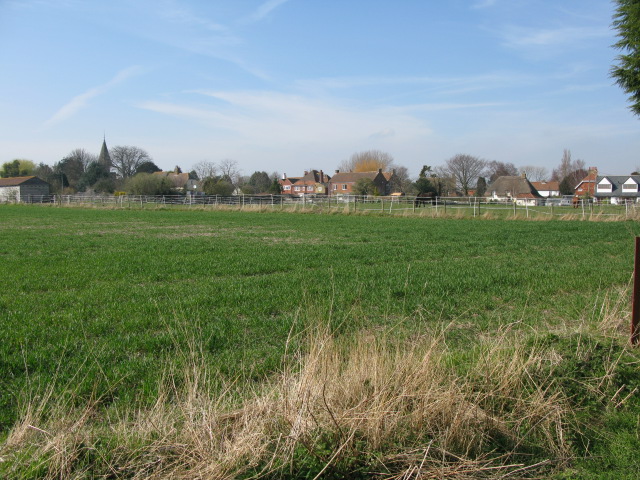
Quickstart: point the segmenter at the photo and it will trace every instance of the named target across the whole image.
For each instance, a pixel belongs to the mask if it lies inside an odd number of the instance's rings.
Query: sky
[[[52,165],[78,147],[98,155],[104,137],[108,146],[129,145],[145,149],[160,168],[168,170],[178,165],[186,172],[199,161],[235,160],[244,174],[265,171],[296,176],[311,168],[331,172],[355,152],[379,150],[390,154],[415,177],[423,165],[440,166],[459,152],[519,166],[531,165],[554,169],[559,163],[565,149],[602,173],[623,175],[640,168],[640,120],[630,112],[626,96],[608,74],[618,52],[610,46],[617,40],[610,26],[614,5],[605,0],[113,0],[0,0],[0,164],[18,157]]]

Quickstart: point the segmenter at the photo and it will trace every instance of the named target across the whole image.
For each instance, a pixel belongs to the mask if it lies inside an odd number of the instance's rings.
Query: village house
[[[487,195],[486,197],[488,201],[507,201],[514,202],[519,205],[537,206],[543,203],[544,199],[524,174],[520,176],[502,176],[497,178],[487,189]]]
[[[329,195],[352,195],[354,186],[357,181],[361,179],[370,179],[376,187],[379,195],[387,195],[390,193],[391,181],[395,172],[382,172],[382,168],[377,171],[371,172],[341,172],[337,169],[329,184]]]
[[[0,202],[28,202],[37,198],[37,201],[41,201],[41,196],[48,196],[50,193],[50,184],[35,176],[25,176],[23,177],[16,177],[0,178]]]
[[[560,197],[559,181],[541,181],[539,182],[531,182],[531,183],[541,196],[545,198],[554,197]]]
[[[300,196],[311,195],[327,195],[329,183],[331,178],[322,171],[324,170],[313,170],[309,171],[305,171],[303,177],[287,177],[285,173],[279,182],[283,194],[288,195]]]
[[[590,198],[595,197],[596,190],[596,186],[598,174],[598,169],[595,167],[589,167],[588,173],[586,177],[581,180],[579,184],[575,188],[575,195],[582,198]]]
[[[614,204],[621,204],[631,202],[638,202],[640,198],[640,193],[639,189],[640,181],[640,175],[629,175],[621,176],[608,175],[604,176],[597,176],[595,186],[594,197],[599,201]]]

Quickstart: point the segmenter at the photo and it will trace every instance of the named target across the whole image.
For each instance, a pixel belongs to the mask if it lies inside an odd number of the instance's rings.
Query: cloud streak
[[[263,3],[254,11],[246,18],[241,22],[247,24],[256,23],[262,20],[269,15],[272,11],[290,0],[268,0]]]
[[[87,106],[91,100],[106,93],[115,87],[130,78],[141,73],[141,68],[138,66],[132,66],[118,72],[109,82],[92,88],[76,96],[63,106],[51,117],[44,123],[44,127],[50,127],[63,122]]]

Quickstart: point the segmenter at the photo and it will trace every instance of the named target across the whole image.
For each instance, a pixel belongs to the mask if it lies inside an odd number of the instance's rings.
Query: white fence
[[[487,216],[493,214],[500,216],[564,216],[569,215],[585,217],[595,215],[628,216],[635,215],[638,204],[630,201],[626,203],[615,205],[603,202],[593,202],[589,200],[581,200],[571,204],[562,203],[559,199],[550,199],[537,205],[518,204],[512,201],[497,201],[479,197],[438,197],[423,199],[412,196],[358,196],[350,195],[313,197],[309,196],[269,195],[209,196],[201,195],[150,196],[140,195],[56,195],[40,196],[32,195],[21,198],[21,203],[38,203],[62,206],[80,205],[105,206],[120,208],[146,208],[150,206],[217,207],[253,208],[338,210],[346,212],[364,212],[397,215],[403,214],[465,216]]]

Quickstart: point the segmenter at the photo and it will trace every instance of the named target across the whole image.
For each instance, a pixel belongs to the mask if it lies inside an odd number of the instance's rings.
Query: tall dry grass
[[[5,475],[19,477],[30,471],[34,478],[181,478],[224,479],[247,477],[279,478],[298,477],[301,472],[318,477],[362,474],[384,478],[442,478],[499,477],[508,473],[522,477],[542,465],[563,463],[568,454],[564,431],[567,412],[564,397],[555,389],[545,356],[535,348],[521,348],[510,330],[480,343],[461,358],[449,350],[440,335],[398,341],[390,334],[360,333],[356,336],[336,338],[325,325],[308,329],[304,350],[290,352],[281,373],[256,386],[237,381],[224,383],[212,373],[196,343],[184,354],[183,370],[168,367],[154,406],[120,411],[100,406],[99,397],[78,408],[73,401],[58,402],[50,393],[26,405],[21,421],[13,428],[0,450]]]

